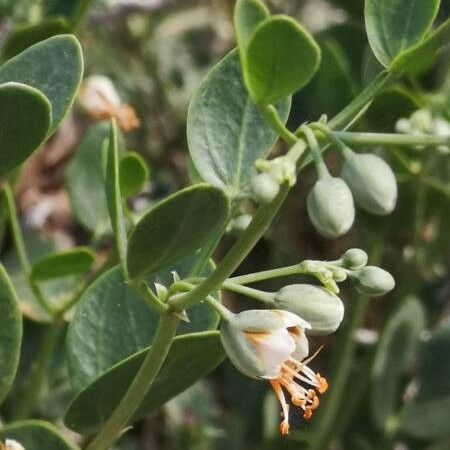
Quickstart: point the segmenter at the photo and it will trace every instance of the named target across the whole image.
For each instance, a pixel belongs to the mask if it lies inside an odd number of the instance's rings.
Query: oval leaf
[[[229,202],[221,190],[205,185],[200,184],[182,190],[164,200],[146,214],[138,223],[130,236],[127,257],[127,268],[131,278],[137,278],[166,269],[182,258],[190,255],[207,243],[224,225],[227,220],[229,209]]]
[[[13,423],[0,429],[0,440],[12,439],[21,443],[26,450],[77,450],[77,447],[65,440],[65,439],[54,426],[46,422],[34,420],[28,420]]]
[[[23,51],[32,45],[56,35],[68,33],[70,30],[70,23],[63,17],[54,17],[35,25],[27,25],[18,27],[10,33],[2,49],[2,54],[5,59],[9,59]]]
[[[253,33],[245,55],[244,76],[247,86],[255,102],[265,104],[276,102],[285,98],[306,85],[311,79],[319,67],[320,59],[320,49],[312,37],[299,23],[287,16],[274,16],[261,23]]]
[[[109,136],[109,125],[104,123],[100,123],[88,129],[74,155],[66,170],[65,183],[71,203],[73,211],[77,219],[83,226],[92,231],[98,236],[111,231],[110,222],[106,198],[105,187],[105,180],[103,166],[103,148]]]
[[[82,77],[83,63],[81,48],[77,39],[71,35],[59,35],[38,43],[30,47],[4,64],[0,68],[0,83],[13,81],[29,85],[41,91],[49,99],[52,109],[52,118],[48,135],[54,131],[71,106]]]
[[[41,281],[68,276],[69,275],[82,274],[88,271],[91,267],[95,259],[95,254],[88,247],[80,247],[67,251],[49,255],[37,261],[33,266],[31,272],[31,277],[37,281]]]
[[[413,402],[407,405],[402,416],[402,431],[411,436],[422,439],[432,439],[446,436],[450,436],[449,420],[450,408],[450,359],[448,355],[450,351],[450,325],[446,324],[437,330],[427,342],[423,345],[419,362],[419,369],[418,380],[419,390]]]
[[[243,83],[241,69],[237,52],[232,51],[210,71],[191,100],[187,121],[187,134],[189,150],[196,169],[204,180],[226,191],[230,197],[243,196],[250,194],[250,180],[255,171],[254,164],[257,159],[265,158],[277,139],[277,135],[262,117],[250,97]],[[277,105],[278,112],[283,121],[287,120],[290,107],[290,100],[284,100]]]
[[[161,370],[139,408],[133,417],[133,421],[143,417],[158,408],[174,396],[182,392],[200,378],[212,371],[224,359],[224,355],[218,331],[211,331],[202,333],[192,334],[175,338],[165,362]],[[148,349],[145,349],[118,364],[90,385],[77,396],[70,406],[64,419],[65,424],[70,428],[78,432],[92,431],[102,423],[113,411],[127,390],[137,373],[143,361]]]
[[[383,333],[377,351],[372,369],[372,381],[371,404],[373,416],[377,424],[381,429],[386,430],[390,419],[398,414],[401,403],[401,388],[400,383],[405,373],[410,366],[418,344],[420,335],[425,325],[424,311],[420,303],[416,299],[412,298],[407,300],[389,320]]]
[[[120,268],[116,267],[99,277],[84,293],[78,305],[67,335],[67,347],[71,380],[77,391],[85,387],[115,364],[151,344],[159,317],[134,291],[127,286]],[[178,328],[178,334],[182,334],[215,329],[218,323],[218,314],[207,305],[201,303],[188,310],[190,323],[182,322]],[[194,263],[193,258],[188,258],[173,268],[182,278],[188,276]],[[147,280],[150,287],[155,282],[168,285],[173,282],[172,272],[168,271],[157,275]]]
[[[112,120],[111,125],[107,156],[105,185],[107,205],[112,228],[115,238],[117,249],[121,263],[125,263],[127,248],[126,225],[124,215],[122,201],[122,194],[120,182],[119,148],[118,139],[118,131],[116,122]]]
[[[146,163],[142,156],[135,152],[130,151],[126,153],[120,161],[120,189],[123,197],[127,197],[135,195],[140,192],[147,181],[149,177],[149,171]]]
[[[234,18],[233,18],[238,46],[245,56],[245,51],[250,40],[252,33],[259,24],[269,17],[269,12],[266,6],[259,0],[237,0],[234,10]]]
[[[414,46],[420,42],[430,28],[435,18],[439,8],[440,0],[365,0],[365,22],[369,43],[375,55],[384,67],[389,67],[392,61],[404,51]]]
[[[10,82],[0,85],[0,175],[4,175],[27,159],[45,140],[51,121],[51,107],[47,98],[39,90],[23,84]]]
[[[20,311],[17,297],[10,279],[2,265],[0,265],[0,368],[0,404],[9,391],[14,380],[19,360],[22,335],[22,317]]]

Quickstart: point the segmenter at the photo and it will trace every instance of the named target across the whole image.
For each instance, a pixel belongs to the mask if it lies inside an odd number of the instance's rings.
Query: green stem
[[[296,135],[287,129],[287,128],[279,116],[276,108],[272,105],[265,105],[260,107],[260,111],[267,122],[272,125],[274,129],[278,134],[285,142],[291,145],[296,143],[298,139]]]
[[[119,437],[132,418],[154,381],[170,349],[180,319],[173,314],[168,313],[161,317],[152,345],[147,354],[137,374],[126,393],[112,414],[98,433],[85,450],[108,450]]]
[[[270,305],[273,304],[273,294],[238,284],[226,281],[222,285],[223,289],[227,290],[244,295],[248,297]]]
[[[273,201],[267,205],[261,206],[257,211],[250,225],[237,241],[219,264],[213,273],[197,286],[189,293],[173,302],[169,302],[176,309],[184,309],[207,297],[210,293],[219,288],[228,277],[232,274],[262,236],[274,218],[285,199],[290,189],[288,184],[281,185],[280,191]]]
[[[305,136],[306,139],[311,150],[312,156],[313,157],[317,172],[320,179],[326,179],[331,177],[327,167],[325,164],[323,159],[321,155],[321,150],[319,146],[316,138],[312,130],[308,126],[302,125],[301,130]]]
[[[296,275],[306,273],[302,268],[301,264],[295,264],[297,265],[288,266],[280,268],[263,271],[258,272],[244,275],[237,276],[229,278],[225,281],[243,285],[248,284],[275,278],[283,277],[291,275]]]
[[[26,249],[19,221],[13,193],[9,183],[5,183],[4,189],[10,223],[14,245],[18,255],[20,265],[30,287],[38,302],[43,309],[53,317],[55,313],[54,309],[45,297],[39,285],[31,279],[31,264]]]
[[[33,408],[39,400],[41,395],[47,372],[57,344],[64,321],[61,317],[56,317],[47,330],[42,344],[40,348],[36,359],[31,368],[31,372],[27,381],[27,385],[17,401],[15,409],[13,413],[14,420],[22,420],[28,418]]]
[[[355,117],[359,115],[360,111],[364,109],[373,99],[378,93],[382,89],[390,82],[394,79],[394,75],[386,71],[383,71],[376,77],[372,81],[352,102],[328,122],[328,126],[332,129],[341,129],[347,127]]]
[[[423,135],[419,136],[415,135],[408,135],[388,133],[362,133],[354,132],[336,131],[332,134],[340,140],[351,146],[405,146],[409,147],[418,146],[431,146],[450,145],[450,138],[436,135]]]

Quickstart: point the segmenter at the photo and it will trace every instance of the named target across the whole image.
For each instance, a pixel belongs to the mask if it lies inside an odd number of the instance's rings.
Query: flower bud
[[[357,154],[353,153],[344,163],[342,173],[342,177],[348,184],[354,196],[356,203],[363,209],[375,215],[386,215],[392,212],[395,207],[397,199],[397,185],[394,173],[388,164],[378,156],[370,154]]]
[[[374,297],[381,296],[391,291],[395,286],[395,281],[390,273],[378,267],[372,266],[366,266],[354,275],[358,281],[356,288],[359,292],[365,295]]]
[[[251,181],[251,188],[253,195],[254,199],[259,203],[264,204],[268,204],[275,198],[279,191],[280,187],[276,180],[272,177],[270,173],[266,172],[267,173],[260,173],[254,176]]]
[[[276,293],[274,299],[276,307],[292,312],[300,316],[310,324],[311,328],[308,332],[314,335],[326,335],[336,331],[342,321],[344,314],[344,306],[340,298],[322,287],[309,284],[296,284],[286,286]]]
[[[247,228],[250,224],[253,218],[250,214],[241,214],[233,219],[230,223],[230,228],[229,226],[230,232],[237,234],[239,234],[246,230]]]
[[[349,188],[341,178],[330,177],[318,180],[309,194],[307,202],[308,215],[316,230],[322,235],[329,238],[335,238],[346,233],[353,224],[355,213],[352,194]]]
[[[356,248],[352,248],[347,250],[342,257],[342,262],[343,266],[349,269],[353,270],[357,270],[365,267],[368,261],[368,256],[366,252],[360,249]]]

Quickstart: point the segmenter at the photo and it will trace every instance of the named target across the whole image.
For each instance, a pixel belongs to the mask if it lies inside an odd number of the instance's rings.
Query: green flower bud
[[[378,267],[372,266],[367,266],[354,274],[354,275],[358,281],[356,288],[359,292],[365,295],[374,297],[381,296],[391,291],[395,286],[395,281],[390,273]]]
[[[326,335],[334,332],[339,327],[344,315],[344,307],[343,303],[339,297],[320,286],[308,284],[294,284],[283,288],[275,294],[274,302],[277,308],[283,309],[291,312],[303,318],[312,326],[308,333],[315,335]]]
[[[342,262],[343,266],[349,269],[353,270],[357,270],[365,267],[368,261],[368,256],[366,252],[360,249],[356,248],[352,248],[347,250],[342,257]]]
[[[251,188],[254,198],[258,203],[267,204],[271,202],[275,198],[278,193],[280,188],[279,183],[275,180],[271,174],[266,172],[267,173],[260,173],[254,176],[251,181]]]
[[[316,230],[322,235],[329,238],[335,238],[346,233],[351,228],[355,216],[355,212],[352,194],[349,188],[341,178],[330,177],[318,180],[311,191],[308,196],[307,203],[308,215]]]
[[[347,158],[343,166],[342,177],[348,184],[354,196],[356,203],[362,208],[370,213],[377,215],[386,215],[392,212],[395,207],[397,199],[397,185],[394,173],[388,164],[378,156],[370,154],[353,154]]]

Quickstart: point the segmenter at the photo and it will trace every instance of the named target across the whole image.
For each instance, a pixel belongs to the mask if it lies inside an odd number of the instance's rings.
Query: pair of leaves
[[[83,64],[80,46],[74,36],[57,36],[32,46],[0,67],[0,175],[4,175],[24,161],[53,132],[68,110],[71,105],[82,76]]]
[[[372,51],[383,66],[392,70],[401,69],[406,61],[399,62],[407,52],[422,42],[431,27],[439,8],[440,0],[365,0],[365,18],[367,34]]]
[[[234,20],[244,77],[248,89],[254,101],[258,104],[267,104],[276,102],[284,99],[307,84],[311,79],[318,68],[320,61],[320,49],[308,32],[297,22],[291,18],[283,15],[270,17],[266,8],[260,0],[238,0],[235,7]]]

